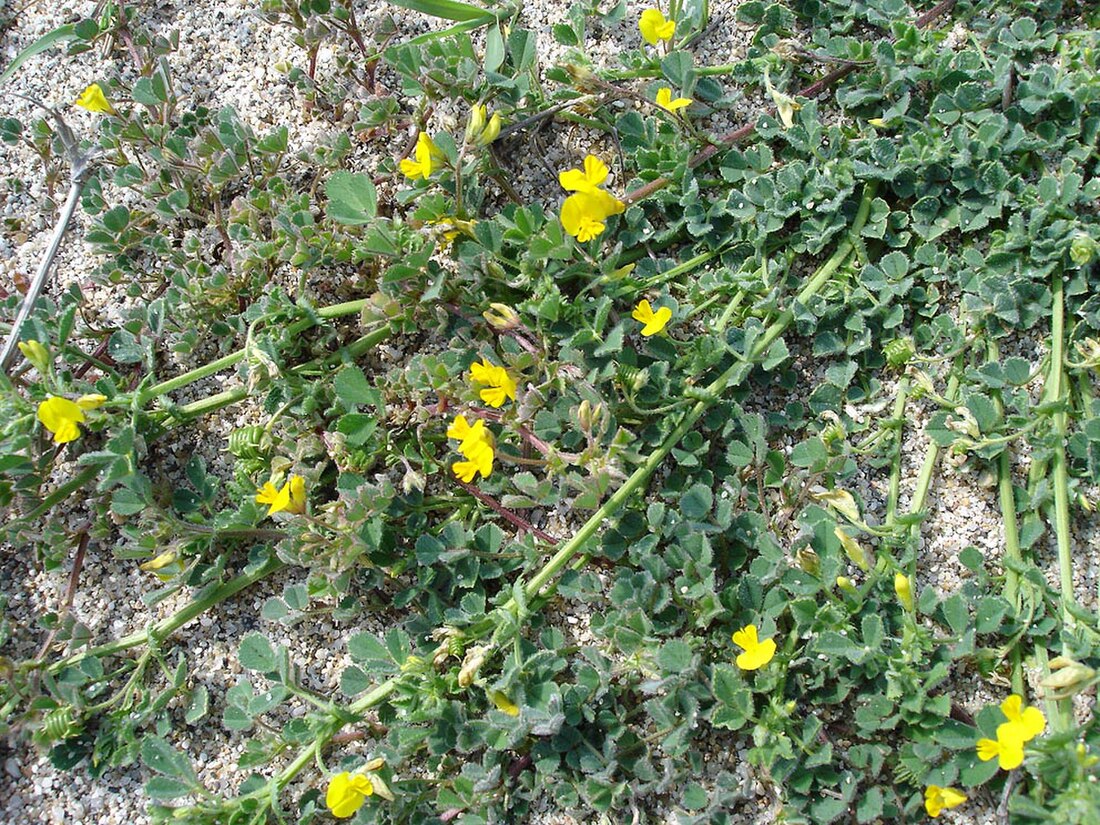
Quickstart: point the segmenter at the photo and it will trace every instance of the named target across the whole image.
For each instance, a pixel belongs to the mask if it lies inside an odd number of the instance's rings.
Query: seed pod
[[[884,356],[888,364],[894,368],[901,368],[908,364],[912,359],[916,352],[914,343],[912,339],[908,337],[904,337],[891,340],[885,344],[883,350]]]
[[[234,429],[229,435],[227,451],[236,457],[250,459],[261,458],[270,444],[270,439],[267,435],[266,428],[257,424]]]

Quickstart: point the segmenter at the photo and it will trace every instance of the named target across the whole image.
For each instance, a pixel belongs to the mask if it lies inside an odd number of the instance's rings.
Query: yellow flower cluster
[[[271,481],[267,482],[258,491],[255,499],[258,503],[270,505],[267,515],[271,516],[278,512],[287,512],[293,514],[303,514],[306,510],[306,503],[305,480],[301,475],[291,475],[281,488],[277,489]]]
[[[49,432],[53,433],[53,441],[58,444],[68,443],[77,439],[81,435],[79,425],[86,421],[85,411],[98,408],[107,400],[106,396],[98,394],[87,394],[79,397],[76,401],[56,396],[49,396],[37,407],[37,418]]]
[[[458,415],[447,430],[447,437],[460,441],[458,449],[465,459],[452,465],[452,472],[465,483],[471,483],[479,471],[485,479],[490,475],[495,455],[493,437],[479,418],[472,427],[463,415]]]
[[[661,41],[670,41],[675,33],[676,25],[675,20],[668,20],[658,8],[647,8],[642,13],[639,19],[639,30],[644,40],[651,45],[656,45]]]
[[[475,362],[470,366],[470,380],[477,384],[487,385],[480,389],[479,396],[484,402],[495,408],[499,408],[509,399],[514,401],[516,397],[516,383],[506,369],[492,364],[483,356],[481,363]]]
[[[976,746],[978,757],[984,762],[998,757],[999,767],[1004,770],[1012,770],[1020,766],[1024,759],[1024,744],[1045,731],[1046,721],[1045,716],[1038,708],[1025,706],[1022,697],[1012,694],[1001,703],[1000,707],[1007,721],[997,727],[995,740],[986,738],[979,739]]]
[[[594,238],[604,231],[607,217],[624,212],[625,204],[600,187],[609,175],[609,169],[600,159],[592,155],[585,157],[583,169],[570,169],[559,173],[559,182],[564,189],[574,193],[566,198],[561,208],[560,217],[563,226],[567,232],[582,243]]]
[[[667,307],[661,307],[654,311],[648,300],[642,299],[632,312],[632,317],[644,325],[641,331],[642,336],[648,337],[663,331],[672,316],[672,310]]]
[[[956,807],[967,801],[968,797],[953,787],[942,787],[935,785],[928,785],[925,791],[925,808],[930,817],[937,818],[943,810]]]
[[[466,143],[482,146],[486,146],[496,140],[499,135],[502,125],[500,113],[493,113],[491,117],[488,116],[487,107],[483,104],[476,104],[472,107],[465,134]]]
[[[732,641],[745,651],[737,656],[736,663],[742,670],[756,670],[767,664],[774,657],[776,650],[776,642],[772,639],[759,640],[758,631],[755,625],[750,624],[733,634]]]

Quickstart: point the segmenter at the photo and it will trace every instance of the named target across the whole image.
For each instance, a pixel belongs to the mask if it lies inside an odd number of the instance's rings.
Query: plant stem
[[[931,484],[939,453],[939,446],[933,441],[930,445],[920,472],[915,490],[910,505],[909,511],[911,515],[915,515],[923,509]],[[945,397],[952,401],[956,398],[960,382],[957,373],[953,373],[949,379]],[[920,532],[920,523],[916,522],[910,527],[909,534],[910,542],[915,542]]]
[[[888,530],[892,530],[896,521],[897,509],[900,492],[900,485],[904,428],[904,421],[903,416],[909,389],[909,380],[907,376],[903,376],[899,382],[897,395],[891,417],[892,421],[896,422],[896,449],[893,456],[889,484],[886,516],[884,525]]]
[[[221,358],[155,385],[139,393],[137,403],[142,406],[155,398],[176,390],[217,373],[244,360],[247,354],[247,348],[241,348]],[[316,309],[317,317],[327,320],[357,313],[367,306],[370,299],[359,299]],[[315,325],[315,321],[310,318],[300,320],[290,325],[286,331],[287,337],[293,337]]]
[[[1053,426],[1056,442],[1052,463],[1054,494],[1054,524],[1058,553],[1063,620],[1065,627],[1072,627],[1075,622],[1069,608],[1076,605],[1073,583],[1072,554],[1072,543],[1069,508],[1069,481],[1065,450],[1067,431],[1067,414],[1064,408],[1053,414]],[[1064,378],[1064,331],[1065,309],[1062,272],[1058,271],[1054,274],[1052,286],[1053,303],[1052,312],[1050,382],[1052,387],[1051,399],[1055,401],[1068,401]]]

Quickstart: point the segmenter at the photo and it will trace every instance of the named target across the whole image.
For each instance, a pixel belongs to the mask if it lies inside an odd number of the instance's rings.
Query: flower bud
[[[382,757],[377,757],[370,760],[362,767],[362,772],[373,772],[382,768],[385,763],[385,759]]]
[[[894,583],[895,593],[900,604],[906,611],[912,613],[914,610],[914,604],[912,590],[912,581],[910,577],[900,572],[895,574]]]
[[[48,349],[39,342],[35,340],[19,341],[17,345],[24,356],[35,368],[41,374],[45,374],[48,370],[52,360]]]
[[[513,329],[519,326],[520,322],[518,314],[513,308],[506,304],[493,302],[489,304],[490,309],[484,311],[483,316],[487,322],[496,330],[501,331],[505,331]]]
[[[582,431],[586,433],[591,433],[598,422],[602,414],[602,404],[591,405],[589,401],[585,399],[580,404],[577,411],[577,417],[578,423]]]
[[[872,564],[865,550],[857,541],[838,526],[835,528],[834,533],[841,543],[847,557],[860,569],[865,572],[869,572],[872,568]]]
[[[854,597],[858,595],[858,591],[852,581],[848,577],[842,576],[838,576],[836,580],[836,586],[845,593]]]
[[[93,410],[99,408],[108,400],[106,396],[98,393],[81,395],[76,401],[77,405],[84,410]]]
[[[1044,696],[1056,699],[1063,699],[1068,698],[1084,690],[1096,682],[1096,670],[1062,655],[1050,661],[1051,675],[1042,680],[1040,684],[1044,691]]]
[[[872,118],[867,121],[869,124],[877,128],[884,128],[888,126],[887,122],[884,118],[878,117],[880,118]]]
[[[808,574],[815,577],[819,576],[821,568],[820,559],[817,553],[812,548],[802,548],[796,554],[796,558],[799,568]]]
[[[502,121],[499,113],[494,113],[490,118],[486,127],[476,142],[482,146],[487,146],[496,140],[501,131]]]
[[[461,687],[467,687],[474,682],[480,669],[492,648],[478,645],[472,648],[467,652],[466,657],[463,663],[458,676],[458,682]]]
[[[487,110],[485,104],[474,104],[471,109],[465,132],[465,139],[467,143],[471,143],[475,142],[485,128],[487,115]]]
[[[1070,247],[1070,257],[1073,263],[1079,267],[1084,266],[1092,262],[1096,256],[1097,250],[1097,244],[1092,238],[1087,235],[1080,233],[1074,237]]]

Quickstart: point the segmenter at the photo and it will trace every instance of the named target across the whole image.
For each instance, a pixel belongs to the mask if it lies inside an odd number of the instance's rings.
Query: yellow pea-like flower
[[[78,425],[86,421],[84,411],[78,403],[66,398],[55,396],[49,396],[46,400],[40,403],[37,410],[37,417],[44,427],[53,434],[53,441],[58,444],[68,443],[77,439],[81,433]]]
[[[420,131],[414,152],[414,159],[405,158],[401,160],[399,167],[402,173],[407,177],[413,180],[419,178],[428,179],[444,156],[439,148],[425,131]]]
[[[732,639],[734,643],[743,648],[744,652],[737,656],[736,663],[742,670],[756,670],[770,662],[776,651],[776,645],[773,639],[759,640],[758,631],[755,625],[750,624],[733,634]]]
[[[641,334],[647,338],[664,330],[673,315],[669,307],[661,307],[654,311],[648,300],[642,299],[632,313],[632,317],[644,325]]]
[[[514,401],[516,397],[516,382],[505,368],[493,365],[487,359],[483,358],[481,363],[476,362],[470,366],[470,380],[476,383],[488,385],[479,391],[480,398],[486,403],[495,408],[499,408],[509,399]]]
[[[565,170],[559,173],[559,182],[564,190],[577,192],[593,192],[608,178],[610,171],[607,165],[596,156],[588,154],[583,161],[583,169],[573,169]]]
[[[374,787],[370,780],[365,776],[348,772],[343,772],[332,777],[327,790],[325,799],[326,805],[335,818],[349,818],[364,804],[366,798],[374,793]]]
[[[956,807],[967,801],[968,797],[953,787],[942,787],[934,785],[928,785],[925,791],[925,808],[930,817],[937,818],[943,810]]]
[[[600,189],[589,191],[578,191],[566,198],[561,208],[560,219],[564,229],[582,243],[597,237],[605,230],[607,218],[615,214],[619,214],[625,210],[625,205],[615,197]]]
[[[691,98],[681,97],[673,99],[671,89],[667,87],[660,87],[657,92],[655,101],[657,105],[669,112],[674,113],[680,109],[690,106],[693,102]]]
[[[278,512],[287,512],[293,514],[303,514],[306,510],[306,504],[305,479],[299,475],[292,475],[284,484],[282,488],[276,488],[272,482],[266,482],[257,492],[255,500],[259,503],[269,505],[268,517]]]
[[[101,87],[98,84],[94,83],[89,85],[79,97],[74,101],[74,105],[78,106],[92,112],[114,114],[117,112],[107,99]]]
[[[639,19],[639,30],[644,40],[651,45],[655,45],[660,41],[670,41],[674,34],[676,26],[675,21],[667,19],[658,8],[649,8],[643,11]]]

